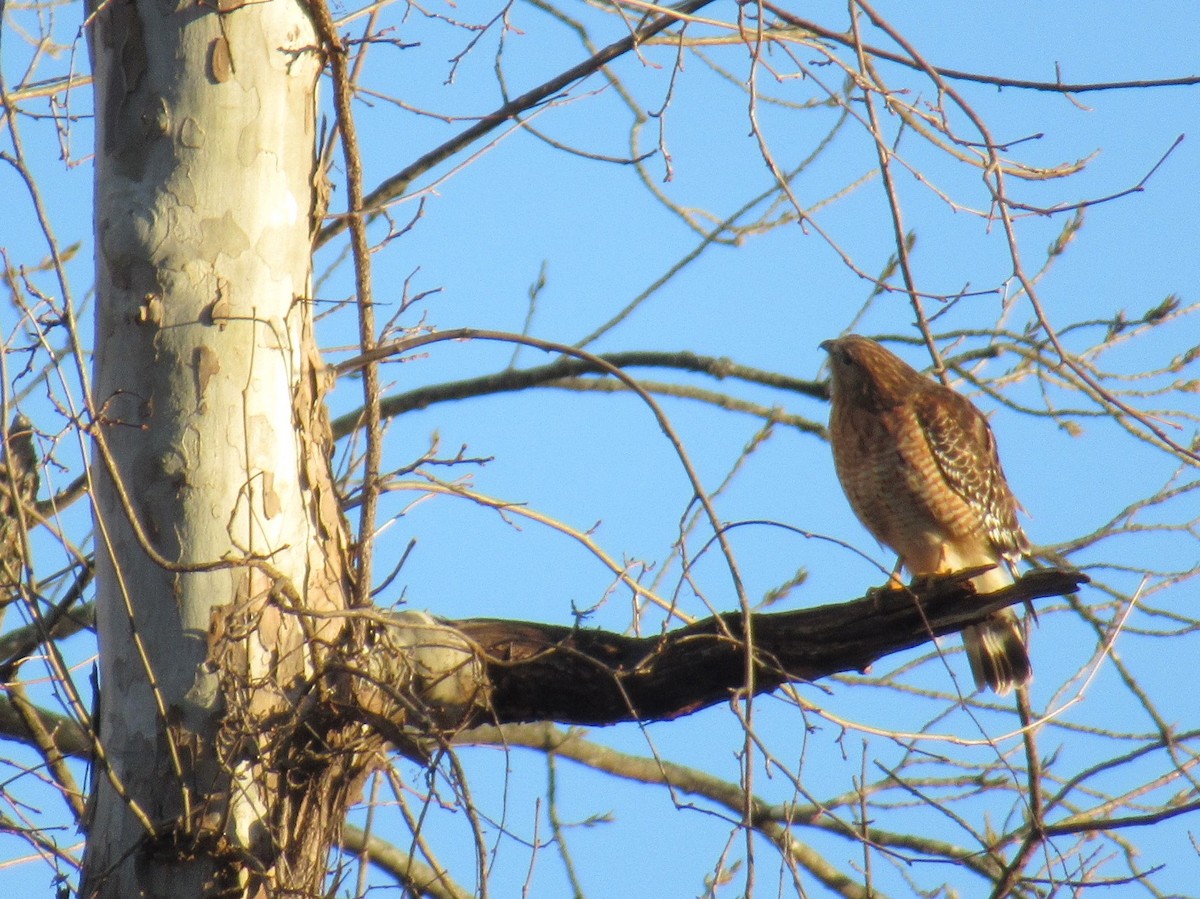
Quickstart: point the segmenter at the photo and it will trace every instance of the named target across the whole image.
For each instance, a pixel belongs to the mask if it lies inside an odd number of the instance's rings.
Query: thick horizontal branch
[[[521,369],[511,369],[477,377],[422,387],[381,400],[381,414],[385,417],[393,417],[438,403],[529,389],[588,374],[608,374],[608,369],[594,361],[578,358],[561,358],[549,364]],[[706,374],[718,380],[733,379],[797,393],[818,399],[825,399],[826,389],[823,382],[796,378],[739,364],[727,358],[702,355],[687,351],[625,351],[599,355],[598,359],[614,368],[623,369],[642,367],[666,368]],[[344,437],[360,424],[361,412],[352,412],[331,423],[335,438]],[[339,376],[349,373],[366,363],[358,357],[336,366]]]
[[[755,614],[747,622],[741,613],[726,613],[658,636],[638,638],[609,632],[505,620],[475,619],[450,623],[483,651],[490,702],[479,723],[549,720],[575,724],[601,725],[633,720],[671,719],[729,699],[732,695],[765,692],[791,681],[811,681],[840,672],[865,670],[879,658],[960,630],[1011,604],[1074,592],[1087,576],[1073,571],[1041,570],[1029,573],[1001,592],[977,597],[964,573],[905,589],[882,590],[855,601],[790,612]],[[746,654],[751,646],[754,659],[754,684],[746,685]]]
[[[678,717],[742,694],[768,692],[787,682],[814,680],[840,672],[865,670],[878,659],[960,630],[1009,605],[1072,592],[1088,579],[1080,572],[1049,569],[1030,572],[1004,591],[977,597],[969,583],[970,571],[902,589],[881,590],[851,602],[781,613],[750,615],[750,640],[742,613],[725,613],[655,637],[633,637],[606,631],[509,620],[477,619],[447,622],[419,612],[369,616],[379,625],[371,641],[356,639],[347,647],[349,666],[333,666],[342,675],[355,673],[358,715],[376,723],[399,746],[433,728],[457,729],[467,724],[542,721],[597,725]],[[42,711],[43,724],[62,753],[86,758],[93,744],[84,729],[70,719]],[[30,743],[33,737],[9,703],[0,700],[0,737]],[[746,652],[750,645],[754,659],[754,684],[746,685]]]

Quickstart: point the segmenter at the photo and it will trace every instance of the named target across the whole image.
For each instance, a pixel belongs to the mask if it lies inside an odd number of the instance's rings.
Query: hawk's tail
[[[1032,679],[1032,669],[1019,621],[1012,611],[1006,609],[991,616],[982,623],[964,629],[962,633],[964,643],[977,689],[982,689],[985,685],[1000,695],[1008,694],[1013,687],[1026,685]]]

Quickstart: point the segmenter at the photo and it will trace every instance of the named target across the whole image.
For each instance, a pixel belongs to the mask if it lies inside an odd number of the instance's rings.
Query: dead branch
[[[745,618],[741,612],[724,613],[657,636],[635,637],[605,631],[508,620],[476,619],[440,623],[448,632],[463,636],[483,661],[473,695],[453,702],[450,716],[428,708],[429,715],[451,730],[472,723],[501,723],[551,720],[565,723],[593,725],[675,718],[742,694],[768,692],[787,682],[813,680],[841,672],[866,670],[878,659],[959,630],[1010,604],[1073,592],[1089,578],[1075,571],[1041,570],[1028,573],[1007,589],[978,598],[963,572],[904,589],[879,590],[854,601],[782,613],[761,613]],[[449,682],[463,683],[463,644],[447,655],[458,669],[438,673],[425,664],[414,680],[411,663],[396,660],[407,668],[400,680],[418,697],[434,686],[443,694]],[[746,684],[747,653],[753,653],[753,684]],[[471,719],[462,720],[462,711],[473,707]]]

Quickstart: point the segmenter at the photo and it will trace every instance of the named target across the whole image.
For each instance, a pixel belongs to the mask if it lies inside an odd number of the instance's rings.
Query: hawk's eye
[[[841,364],[848,366],[853,365],[853,359],[847,350],[843,350],[836,354],[836,357]]]

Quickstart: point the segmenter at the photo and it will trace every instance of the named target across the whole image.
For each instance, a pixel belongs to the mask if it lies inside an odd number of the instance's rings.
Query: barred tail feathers
[[[1023,626],[1013,610],[1005,608],[988,616],[983,622],[963,629],[962,636],[976,688],[988,687],[999,695],[1007,695],[1015,686],[1023,686],[1032,680],[1032,668],[1025,643]],[[1012,559],[992,545],[981,545],[980,541],[945,542],[938,549],[938,559],[904,557],[903,561],[910,571],[952,572],[992,565],[971,579],[972,588],[981,596],[998,592],[1015,583],[1016,570]]]
[[[987,687],[1002,696],[1007,694],[1016,686],[1025,686],[1032,678],[1032,669],[1021,624],[1016,614],[1011,609],[1005,609],[992,615],[982,623],[965,629],[961,632],[977,690]],[[984,594],[998,591],[1014,583],[1013,571],[1007,559],[1000,559],[996,567],[972,579],[977,593]]]
[[[1006,609],[991,616],[982,623],[964,629],[962,633],[964,644],[977,690],[987,686],[999,695],[1006,695],[1016,686],[1025,686],[1032,678],[1032,669],[1019,620],[1012,611]]]

